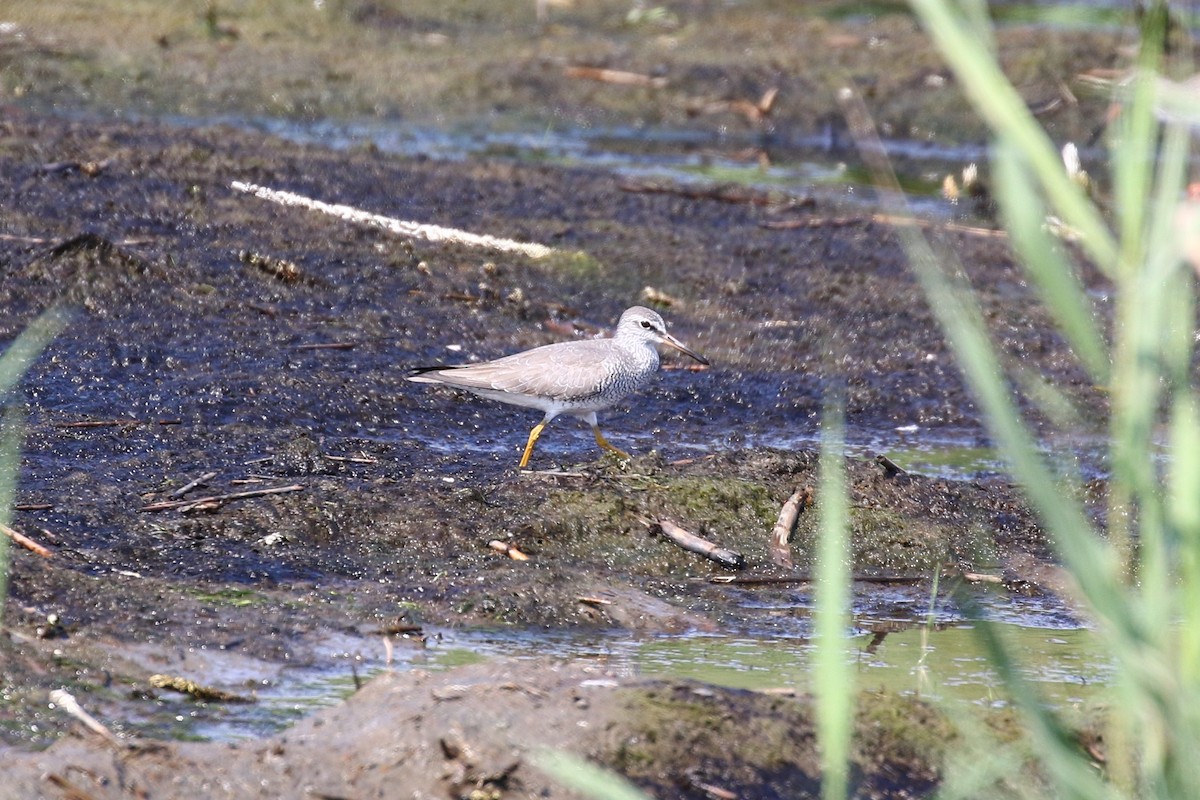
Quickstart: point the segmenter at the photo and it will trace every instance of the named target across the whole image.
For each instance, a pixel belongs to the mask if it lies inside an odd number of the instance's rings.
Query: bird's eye
[[[639,324],[645,329],[652,329],[652,324],[648,321],[644,320]]]

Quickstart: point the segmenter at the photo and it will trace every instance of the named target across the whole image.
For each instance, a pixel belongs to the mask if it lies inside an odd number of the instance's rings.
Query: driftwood
[[[656,530],[683,549],[699,554],[730,569],[742,569],[745,565],[745,560],[742,554],[721,547],[682,528],[672,521],[664,517],[648,523],[652,531]]]
[[[794,531],[800,511],[809,506],[812,501],[812,490],[806,487],[795,491],[783,505],[770,535],[769,550],[772,561],[779,566],[789,569],[794,568],[789,542]]]
[[[877,454],[874,461],[884,470],[886,476],[890,478],[907,475],[907,472],[893,462],[883,454]]]
[[[218,504],[228,500],[243,499],[253,497],[286,493],[304,490],[304,486],[300,484],[292,484],[286,486],[230,493],[203,497],[186,500],[162,501],[145,505],[139,511],[148,512],[196,506],[203,504]]]

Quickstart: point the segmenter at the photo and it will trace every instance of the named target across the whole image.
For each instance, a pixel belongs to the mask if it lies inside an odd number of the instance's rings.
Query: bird
[[[485,362],[446,366],[425,366],[411,369],[405,379],[419,383],[436,384],[462,389],[491,400],[541,410],[545,416],[531,430],[518,468],[526,469],[539,436],[552,420],[563,414],[574,416],[590,425],[597,445],[627,461],[632,457],[606,440],[598,425],[597,412],[605,410],[648,383],[660,367],[659,345],[668,346],[707,366],[710,362],[668,333],[665,322],[655,310],[635,305],[622,313],[611,338],[563,342],[546,345]]]

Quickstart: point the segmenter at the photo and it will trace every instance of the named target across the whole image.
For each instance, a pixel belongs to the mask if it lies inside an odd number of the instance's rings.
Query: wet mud
[[[844,397],[854,565],[860,600],[884,604],[877,580],[927,595],[930,575],[992,574],[997,592],[1044,593],[1061,589],[1049,546],[1015,488],[994,473],[949,477],[898,472],[872,456],[937,441],[976,450],[991,444],[892,227],[859,197],[652,185],[598,170],[494,160],[452,162],[394,156],[367,145],[334,150],[193,120],[178,126],[153,120],[164,113],[403,119],[420,124],[486,120],[497,128],[691,126],[762,156],[796,144],[850,159],[833,96],[848,81],[858,87],[885,136],[954,145],[979,141],[982,130],[906,12],[847,13],[836,3],[803,18],[773,4],[666,3],[649,19],[623,19],[630,4],[551,5],[547,20],[496,23],[489,4],[434,5],[344,2],[277,14],[270,4],[212,5],[205,19],[151,3],[125,16],[55,6],[0,30],[1,92],[0,164],[0,342],[8,343],[46,308],[66,307],[70,321],[20,385],[25,439],[13,526],[51,549],[50,559],[14,546],[0,648],[0,797],[230,796],[569,797],[533,765],[537,746],[552,744],[616,769],[659,797],[814,797],[819,784],[809,700],[638,678],[607,662],[495,661],[442,673],[384,673],[343,703],[271,737],[240,743],[193,742],[196,717],[218,718],[226,700],[181,700],[172,677],[225,676],[214,689],[248,700],[294,665],[321,666],[355,652],[417,654],[439,630],[626,631],[635,636],[737,631],[752,636],[804,636],[818,508],[804,504],[783,566],[768,537],[784,501],[820,481],[816,445],[826,399]],[[600,417],[607,438],[634,458],[602,456],[585,425],[562,417],[543,433],[527,474],[515,468],[536,414],[403,380],[408,367],[475,360],[606,330],[630,304],[656,305],[673,333],[713,363],[705,370],[667,353],[659,381]],[[1102,430],[1106,407],[1028,287],[1002,236],[935,221],[925,229],[937,249],[963,266],[1003,357],[1057,386],[1079,411],[1078,431]],[[1063,32],[1003,28],[996,43],[1026,98],[1057,137],[1085,141],[1099,126],[1108,96],[1062,88],[1084,69],[1120,67],[1125,31],[1100,27]],[[860,696],[854,778],[860,797],[913,797],[935,791],[952,725],[913,697]],[[552,246],[547,259],[406,238],[234,191],[239,180],[399,218]],[[652,523],[664,517],[742,556],[737,573],[669,543]],[[133,748],[115,748],[45,699],[64,688]],[[641,89],[569,76],[581,64],[666,79]],[[1109,314],[1103,281],[1083,270],[1100,314]],[[776,88],[779,99],[766,115],[746,110]],[[119,47],[102,31],[117,18],[126,29]],[[1072,448],[1046,447],[1069,470]]]
[[[773,214],[762,206],[623,190],[620,179],[601,172],[485,163],[449,164],[300,146],[231,129],[83,122],[26,114],[7,120],[0,143],[3,282],[4,339],[11,339],[41,311],[58,303],[73,309],[69,324],[22,383],[27,431],[15,525],[54,549],[52,559],[14,548],[6,621],[4,735],[11,744],[45,744],[75,724],[44,704],[45,691],[66,686],[106,720],[135,720],[162,696],[148,681],[154,666],[186,668],[171,652],[208,649],[278,663],[315,662],[330,632],[365,639],[434,627],[621,628],[649,633],[719,630],[796,633],[801,623],[763,613],[745,599],[799,602],[807,584],[719,585],[706,580],[727,571],[658,537],[647,523],[665,516],[744,555],[748,576],[805,575],[818,517],[810,506],[799,514],[790,574],[773,563],[767,538],[781,505],[795,489],[816,489],[819,469],[811,444],[826,393],[842,388],[849,429],[883,435],[899,426],[984,433],[891,229],[865,215],[847,225],[844,209],[806,207],[811,225],[786,231],[762,226]],[[544,433],[527,474],[515,467],[534,414],[403,381],[406,366],[484,358],[606,327],[649,286],[674,299],[662,309],[674,333],[714,362],[704,371],[669,358],[659,382],[601,417],[610,440],[635,454],[630,463],[600,455],[585,426],[559,419]],[[1022,592],[1052,584],[1047,545],[1011,486],[994,477],[968,481],[898,474],[862,457],[850,461],[855,570],[861,576],[923,580],[937,571],[1020,572]],[[1104,398],[1085,382],[997,238],[933,232],[966,263],[1003,350],[1070,388],[1099,413]],[[286,209],[230,190],[231,180],[247,180],[410,219],[549,244],[564,252],[543,260],[394,237],[298,209]],[[257,490],[267,494],[155,511],[155,504]],[[9,749],[2,758],[26,774],[42,774],[36,758]],[[170,727],[148,722],[121,730],[170,737]],[[529,558],[515,561],[490,546],[496,540]],[[65,754],[83,745],[72,739],[46,751]],[[609,760],[632,775],[638,758]],[[792,438],[786,449],[755,443]]]

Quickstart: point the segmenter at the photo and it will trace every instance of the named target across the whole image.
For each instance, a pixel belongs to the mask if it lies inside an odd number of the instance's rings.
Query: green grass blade
[[[1117,796],[1112,787],[1106,786],[1084,758],[1080,757],[1079,744],[1037,694],[1032,686],[1021,673],[1013,656],[1014,649],[1003,642],[999,628],[984,618],[973,597],[965,592],[960,592],[957,597],[958,603],[973,621],[977,633],[987,652],[991,666],[997,671],[1017,706],[1021,709],[1030,731],[1034,752],[1054,778],[1054,785],[1061,791],[1060,797],[1081,800],[1096,800]]]
[[[844,437],[841,403],[830,402],[823,416],[819,490],[820,532],[815,591],[815,648],[813,668],[817,729],[822,768],[822,797],[826,800],[845,800],[849,795],[849,762],[853,724],[854,674],[848,669],[847,638],[850,621],[851,570],[849,561],[847,496],[843,461]]]
[[[994,149],[992,161],[992,178],[1003,221],[1025,271],[1030,275],[1063,334],[1095,383],[1106,384],[1109,379],[1110,365],[1107,345],[1096,322],[1096,314],[1074,269],[1066,259],[1060,243],[1051,238],[1045,229],[1046,212],[1027,168],[1015,146],[1001,143]]]
[[[0,358],[0,401],[8,396],[45,347],[61,330],[67,322],[68,314],[60,308],[52,308],[39,316],[11,343]]]
[[[910,258],[926,293],[953,346],[957,360],[980,402],[990,431],[1022,487],[1049,529],[1057,535],[1055,543],[1087,597],[1106,618],[1127,622],[1129,615],[1120,598],[1111,594],[1111,581],[1117,570],[1111,556],[1101,544],[1082,509],[1070,500],[1039,454],[1028,431],[1024,426],[990,344],[980,313],[964,290],[957,289],[944,273],[926,244],[914,231],[908,243]]]
[[[1163,35],[1164,15],[1149,11],[1143,15],[1143,28],[1137,68],[1132,83],[1121,95],[1122,113],[1108,128],[1114,145],[1110,148],[1114,198],[1120,231],[1122,270],[1137,272],[1143,260],[1146,217],[1149,207],[1146,201],[1150,194],[1153,160],[1158,131],[1158,123],[1154,115],[1155,89]]]
[[[535,755],[534,762],[537,767],[548,774],[555,780],[574,791],[597,800],[649,800],[648,796],[619,775],[593,764],[586,760],[562,751],[552,750],[542,750]]]
[[[911,0],[915,11],[941,53],[955,73],[962,89],[977,111],[1000,137],[1009,141],[1024,154],[1052,206],[1064,222],[1080,233],[1082,245],[1102,270],[1111,275],[1116,273],[1119,253],[1117,244],[1103,218],[1078,185],[1068,177],[1061,163],[1059,154],[1014,87],[1009,83],[996,63],[976,41],[972,26],[962,18],[946,0]]]
[[[7,402],[19,381],[48,343],[65,326],[67,315],[62,309],[52,308],[39,316],[11,343],[0,358],[0,403]],[[9,404],[0,417],[0,521],[7,525],[11,524],[11,513],[15,500],[24,423],[22,414],[16,406]],[[2,621],[8,586],[9,538],[0,534],[0,621]]]
[[[0,416],[0,522],[7,526],[11,524],[12,509],[15,503],[17,478],[19,471],[20,450],[23,437],[23,414],[14,406],[7,406]],[[3,620],[5,601],[7,597],[9,555],[10,541],[8,536],[0,534],[0,624]]]

